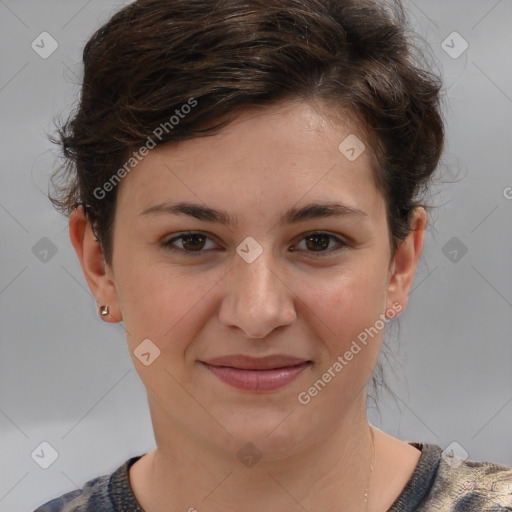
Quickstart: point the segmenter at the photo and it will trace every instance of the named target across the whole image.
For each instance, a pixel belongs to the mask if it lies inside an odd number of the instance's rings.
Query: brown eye
[[[324,232],[316,232],[305,235],[301,240],[301,242],[305,240],[306,252],[313,253],[318,253],[318,256],[329,255],[344,247],[348,247],[350,245],[338,237]],[[328,250],[332,240],[338,244],[333,249],[331,245],[332,250]],[[294,252],[297,249],[293,249]]]
[[[203,248],[205,243],[205,237],[202,235],[193,234],[182,237],[180,237],[183,241],[183,246],[186,250],[190,250],[194,251],[199,250]]]
[[[201,233],[188,232],[186,233],[182,233],[168,240],[163,242],[163,246],[171,251],[175,251],[187,256],[190,255],[194,256],[199,255],[204,252],[205,245],[207,240],[210,240],[209,237]],[[175,245],[178,240],[181,247]]]
[[[305,238],[306,242],[306,246],[313,251],[324,250],[328,248],[330,241],[329,239],[332,238],[328,235],[322,234],[315,234],[309,236]]]

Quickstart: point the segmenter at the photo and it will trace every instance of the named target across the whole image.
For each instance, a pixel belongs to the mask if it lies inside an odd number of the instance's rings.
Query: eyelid
[[[162,243],[164,248],[173,252],[178,253],[185,256],[198,256],[204,253],[209,252],[204,250],[194,251],[187,251],[178,247],[173,245],[172,242],[185,238],[188,236],[201,235],[205,238],[214,242],[218,244],[215,240],[215,238],[204,232],[200,231],[186,230],[188,231],[179,232],[175,234],[170,238],[166,238]]]
[[[316,251],[304,251],[309,255],[316,257],[326,257],[335,253],[344,248],[352,247],[353,245],[350,241],[340,235],[332,233],[328,231],[320,230],[313,230],[301,234],[297,239],[297,243],[301,242],[310,236],[318,234],[319,235],[324,235],[335,241],[337,244],[337,246],[328,250],[315,252]]]

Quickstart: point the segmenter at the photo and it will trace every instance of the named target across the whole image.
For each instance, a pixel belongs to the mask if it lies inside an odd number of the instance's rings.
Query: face
[[[364,411],[365,388],[378,359],[385,322],[404,308],[422,240],[412,239],[391,259],[385,201],[373,181],[367,151],[351,162],[337,147],[350,134],[360,135],[356,127],[344,121],[330,121],[308,102],[290,102],[261,111],[249,110],[217,135],[155,148],[120,182],[113,238],[113,265],[102,274],[92,271],[93,249],[80,261],[100,304],[109,304],[111,321],[123,321],[133,363],[147,391],[157,443],[177,432],[232,453],[249,441],[276,454],[296,451],[327,436],[351,416]]]

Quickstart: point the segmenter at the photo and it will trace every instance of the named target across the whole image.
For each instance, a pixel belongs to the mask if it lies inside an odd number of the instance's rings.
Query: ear
[[[422,252],[424,239],[424,234],[427,223],[427,216],[423,207],[418,207],[414,210],[410,225],[412,230],[403,242],[399,246],[391,263],[390,274],[387,287],[387,307],[396,310],[396,303],[401,305],[400,312],[407,306],[409,293],[415,274],[419,258]]]
[[[69,233],[71,241],[80,262],[81,267],[90,289],[95,297],[99,305],[108,305],[109,313],[101,318],[110,323],[115,323],[122,320],[122,315],[120,311],[114,276],[113,269],[105,263],[103,251],[101,245],[94,235],[90,224],[86,217],[82,205],[72,211],[69,221]]]

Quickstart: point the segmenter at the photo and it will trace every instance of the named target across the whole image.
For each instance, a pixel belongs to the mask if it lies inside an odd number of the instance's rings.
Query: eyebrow
[[[214,222],[233,227],[237,226],[238,220],[236,216],[232,216],[226,211],[212,208],[204,205],[185,202],[180,202],[176,203],[162,203],[147,208],[139,214],[139,216],[150,215],[172,214],[177,215],[186,215],[207,222]],[[320,203],[315,202],[300,208],[293,207],[286,211],[279,221],[279,225],[290,224],[295,224],[309,220],[330,217],[355,216],[364,219],[368,218],[368,214],[360,209],[346,205],[334,202]]]

